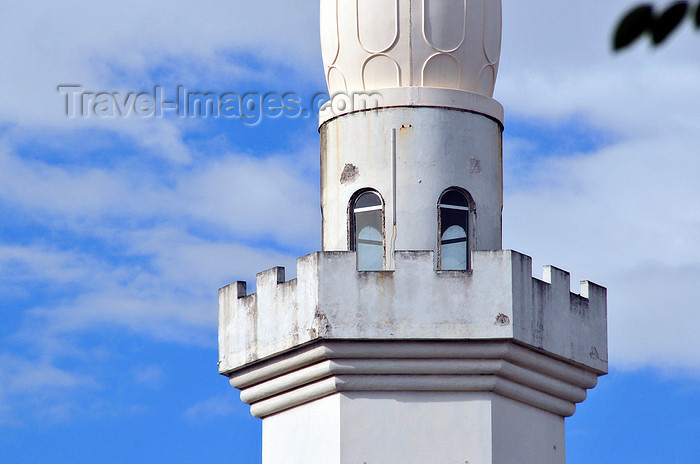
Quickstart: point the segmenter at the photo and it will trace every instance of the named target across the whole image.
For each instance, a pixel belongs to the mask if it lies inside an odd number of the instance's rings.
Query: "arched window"
[[[441,196],[438,207],[439,211],[438,219],[439,225],[438,269],[445,270],[468,270],[470,265],[469,220],[471,209],[471,201],[466,193],[454,188],[446,190]]]
[[[351,250],[357,251],[357,269],[361,271],[380,271],[384,269],[383,201],[376,191],[365,191],[356,196],[352,203],[351,240]]]

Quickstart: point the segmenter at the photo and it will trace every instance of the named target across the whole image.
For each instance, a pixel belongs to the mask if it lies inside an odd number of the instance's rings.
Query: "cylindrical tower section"
[[[500,55],[501,33],[501,0],[321,0],[321,37],[326,77],[332,101],[321,113],[321,193],[324,251],[357,250],[359,270],[393,269],[394,250],[435,250],[437,269],[468,269],[470,251],[501,249],[503,108],[492,98]]]
[[[501,126],[499,122],[482,114],[446,108],[422,107],[394,107],[351,113],[327,122],[321,127],[321,200],[323,215],[323,251],[337,251],[353,249],[353,200],[361,191],[377,191],[382,201],[385,256],[390,257],[393,250],[437,250],[441,238],[440,221],[440,199],[443,192],[453,189],[466,193],[470,201],[467,232],[470,250],[501,249],[501,214],[503,198]]]

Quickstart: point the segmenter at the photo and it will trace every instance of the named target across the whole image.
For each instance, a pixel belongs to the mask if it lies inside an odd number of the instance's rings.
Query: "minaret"
[[[286,282],[283,267],[258,273],[255,294],[247,295],[245,282],[237,282],[219,290],[219,368],[263,422],[263,464],[424,464],[428,463],[511,464],[563,464],[565,460],[564,422],[600,376],[607,373],[606,289],[584,281],[579,294],[570,293],[569,273],[547,265],[541,280],[532,277],[532,258],[501,247],[503,108],[492,97],[498,67],[501,32],[501,0],[321,0],[321,37],[325,71],[332,100],[321,114],[321,199],[323,219],[323,250],[297,260],[297,278]]]

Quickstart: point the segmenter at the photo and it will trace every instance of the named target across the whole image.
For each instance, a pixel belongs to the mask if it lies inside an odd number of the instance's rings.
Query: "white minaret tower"
[[[565,460],[564,421],[607,369],[606,289],[583,281],[580,295],[570,292],[569,273],[546,265],[542,280],[533,278],[531,258],[501,247],[503,108],[492,97],[498,66],[501,35],[501,0],[321,0],[321,40],[329,92],[336,97],[321,114],[321,199],[323,215],[323,250],[297,260],[297,278],[286,283],[282,267],[258,274],[255,294],[247,295],[245,281],[220,289],[219,368],[263,422],[263,464],[563,464]]]

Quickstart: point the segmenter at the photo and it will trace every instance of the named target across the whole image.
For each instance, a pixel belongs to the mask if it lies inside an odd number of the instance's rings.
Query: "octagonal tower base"
[[[283,267],[258,274],[256,294],[246,295],[245,283],[238,282],[220,290],[220,370],[241,393],[241,399],[251,405],[252,414],[263,419],[263,464],[408,464],[441,463],[498,464],[563,464],[565,460],[564,421],[607,371],[606,290],[589,282],[582,282],[581,295],[570,293],[568,273],[547,265],[542,280],[532,278],[531,259],[514,251],[501,250],[472,253],[473,271],[434,271],[432,252],[396,252],[396,271],[356,272],[353,252],[320,252],[298,259],[296,279],[285,282]]]

